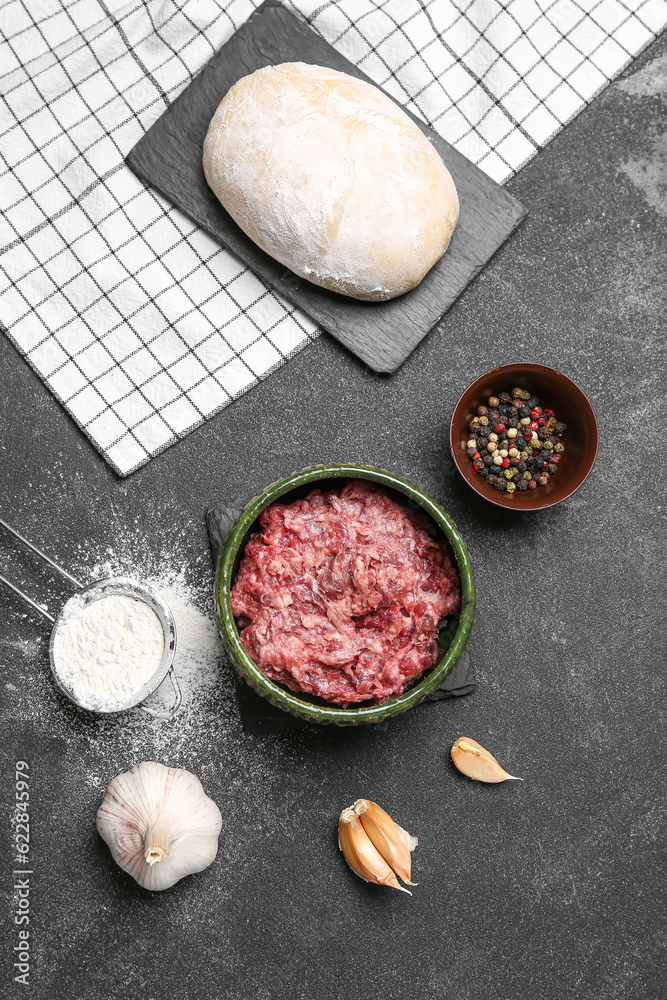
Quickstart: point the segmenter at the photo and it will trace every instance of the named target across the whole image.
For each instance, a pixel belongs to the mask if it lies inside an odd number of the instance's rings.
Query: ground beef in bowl
[[[260,528],[248,541],[231,594],[231,604],[246,652],[267,677],[295,691],[310,693],[342,707],[359,702],[379,703],[398,695],[437,661],[437,632],[444,618],[460,611],[460,580],[446,542],[435,535],[434,525],[424,512],[405,509],[377,486],[366,481],[352,481],[342,489],[323,493],[318,489],[290,504],[274,503],[259,515]]]

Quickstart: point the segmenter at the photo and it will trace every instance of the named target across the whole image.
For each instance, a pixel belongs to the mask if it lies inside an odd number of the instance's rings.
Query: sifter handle
[[[0,517],[0,525],[12,534],[34,552],[43,560],[62,575],[79,589],[81,589],[83,585],[62,567],[49,557],[26,538],[19,532]]]
[[[175,696],[174,702],[170,709],[166,711],[160,711],[147,707],[143,702],[136,706],[137,709],[153,717],[160,719],[171,720],[176,714],[180,708],[182,703],[182,693],[175,672],[173,664],[169,668],[168,674]]]
[[[35,553],[44,561],[77,587],[77,589],[82,589],[82,584],[63,568],[33,544],[19,532],[0,517],[0,525]],[[0,575],[0,581],[53,624],[56,620],[45,608],[32,599],[18,587],[4,576]]]

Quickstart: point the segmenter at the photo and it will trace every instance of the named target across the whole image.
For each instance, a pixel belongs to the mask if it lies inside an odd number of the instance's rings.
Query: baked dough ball
[[[446,250],[458,220],[459,208],[455,185],[439,155],[414,122],[393,101],[374,86],[332,69],[301,63],[286,63],[261,69],[239,80],[227,93],[213,117],[204,142],[203,168],[209,185],[237,224],[265,251],[301,277],[334,291],[363,300],[386,300],[401,295],[417,285]]]

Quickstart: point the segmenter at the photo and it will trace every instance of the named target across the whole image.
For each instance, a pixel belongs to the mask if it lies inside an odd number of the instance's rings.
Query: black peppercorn
[[[476,473],[494,488],[511,494],[516,488],[520,493],[544,486],[558,470],[558,463],[565,450],[561,437],[567,426],[564,422],[558,422],[552,409],[540,407],[539,399],[528,391],[514,387],[510,393],[504,392],[488,398],[488,407],[480,404],[467,426],[470,441],[467,452]],[[519,419],[528,421],[523,425]]]

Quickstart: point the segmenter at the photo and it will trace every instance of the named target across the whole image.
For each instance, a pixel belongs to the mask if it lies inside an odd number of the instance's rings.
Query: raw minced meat
[[[446,543],[436,538],[433,524],[425,514],[403,508],[378,487],[366,481],[351,481],[341,490],[322,493],[319,489],[288,505],[275,502],[259,515],[260,529],[249,538],[230,598],[245,650],[267,677],[296,691],[307,692],[343,706],[359,702],[380,702],[399,694],[434,663],[437,657],[437,633],[442,620],[460,609],[460,581]]]

